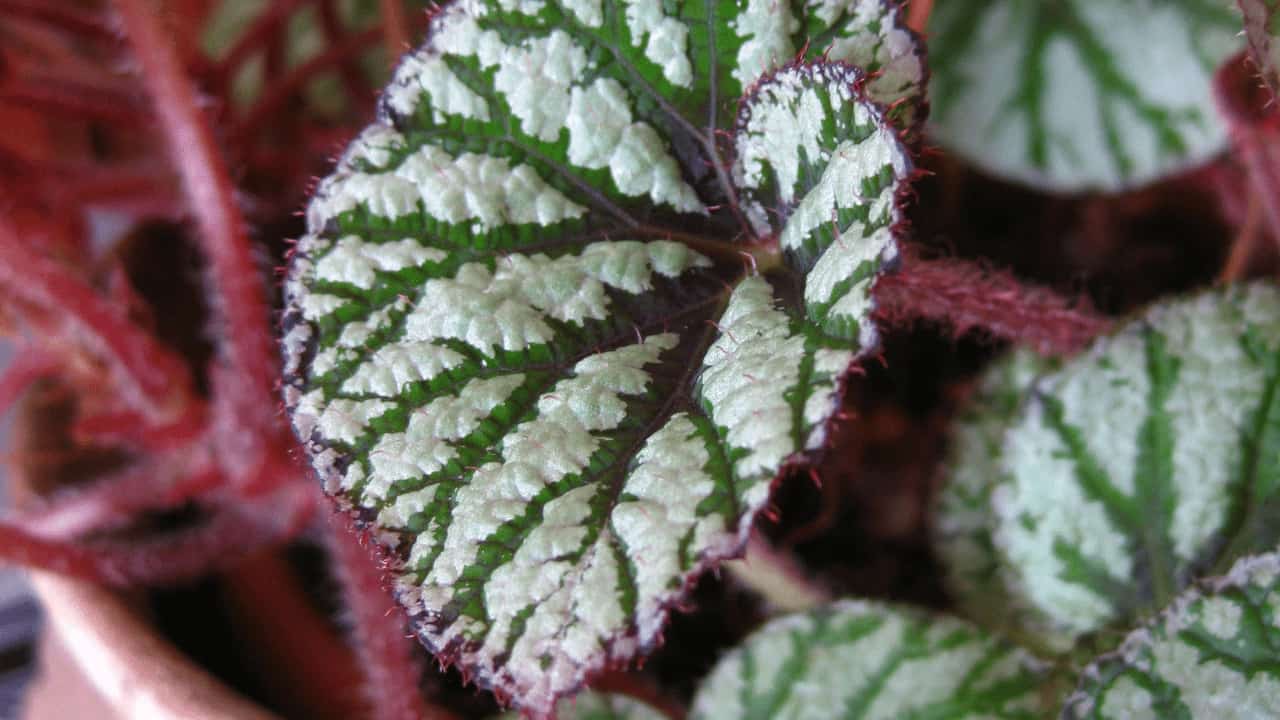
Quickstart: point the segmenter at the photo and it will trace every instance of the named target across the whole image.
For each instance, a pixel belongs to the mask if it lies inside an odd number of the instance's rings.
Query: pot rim
[[[144,720],[281,720],[278,716],[247,699],[197,665],[157,632],[140,614],[115,593],[90,583],[45,572],[30,572],[31,583],[46,610],[48,631],[56,634],[81,675],[122,718]]]

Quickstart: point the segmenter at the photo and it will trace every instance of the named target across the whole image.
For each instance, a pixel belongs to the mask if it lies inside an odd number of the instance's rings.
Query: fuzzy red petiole
[[[888,324],[899,324],[922,319],[947,324],[957,338],[973,330],[982,330],[996,337],[1026,344],[1042,354],[1068,354],[1081,349],[1093,339],[1111,328],[1110,320],[1092,311],[1082,302],[1074,302],[1044,287],[1026,284],[1007,272],[992,269],[973,262],[955,259],[925,259],[905,251],[900,270],[879,278],[874,291],[877,302],[876,318]]]
[[[101,17],[88,11],[67,7],[65,0],[0,0],[0,15],[9,19],[22,18],[42,22],[61,31],[70,31],[85,37],[92,37],[106,42],[113,43],[118,41],[118,36]]]
[[[235,201],[235,191],[193,88],[173,47],[148,0],[116,0],[115,4],[134,49],[145,85],[151,96],[174,163],[182,178],[190,210],[197,221],[201,245],[207,259],[211,299],[218,319],[220,364],[212,370],[214,427],[225,466],[237,484],[254,480],[274,453],[287,452],[289,443],[272,401],[278,365],[271,329],[265,282],[247,234],[244,219]]]
[[[85,282],[60,263],[29,250],[7,226],[0,224],[0,288],[38,313],[42,327],[88,349],[108,366],[125,391],[121,399],[144,413],[149,422],[157,426],[186,421],[187,413],[200,413],[201,403],[194,395],[190,374],[182,359],[132,322],[117,308],[111,305]]]
[[[1269,89],[1258,79],[1246,53],[1242,52],[1221,67],[1214,78],[1215,101],[1220,115],[1225,119],[1235,150],[1235,156],[1242,161],[1253,196],[1260,205],[1263,217],[1274,242],[1280,243],[1280,109],[1276,105]]]
[[[228,506],[216,509],[207,520],[198,525],[141,539],[93,542],[52,540],[40,537],[21,525],[10,522],[0,522],[0,561],[64,574],[119,587],[168,584],[190,579],[230,565],[248,553],[267,544],[284,540],[297,530],[296,523],[279,521],[262,513],[250,514],[237,507]]]
[[[404,9],[403,0],[380,0],[381,16],[383,20],[383,38],[390,62],[394,63],[404,53],[409,50],[409,34],[408,25]]]
[[[43,351],[37,348],[27,347],[19,347],[14,358],[4,369],[0,377],[0,413],[7,411],[33,383],[56,372],[58,368],[57,362]]]
[[[419,686],[423,670],[413,641],[406,636],[407,624],[404,612],[384,588],[381,569],[382,559],[375,543],[368,541],[346,513],[334,513],[329,521],[331,557],[335,573],[340,583],[353,627],[351,635],[361,666],[365,669],[369,695],[375,720],[420,720],[451,717],[448,712],[426,704]]]
[[[217,489],[222,485],[222,477],[210,467],[182,468],[187,471],[179,475],[176,468],[157,467],[154,462],[95,481],[90,487],[69,490],[24,510],[16,523],[32,534],[48,540],[69,540],[95,532],[113,530],[135,520],[142,513],[173,508]]]

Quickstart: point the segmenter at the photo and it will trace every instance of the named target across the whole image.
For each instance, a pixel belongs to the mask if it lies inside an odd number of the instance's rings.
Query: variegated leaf
[[[1017,649],[961,621],[943,617],[931,617],[915,610],[861,601],[841,601],[825,607],[772,621],[718,663],[695,697],[691,715],[694,720],[829,720],[837,719],[892,720],[1011,718],[1034,720],[1044,716],[1042,689],[1046,679],[1045,667],[1024,651]]]
[[[1280,37],[1280,0],[1237,0],[1243,14],[1245,33],[1252,59],[1263,79],[1271,89],[1273,96],[1280,93]]]
[[[1182,720],[1249,720],[1280,717],[1280,557],[1273,553],[1241,559],[1227,575],[1185,593],[1157,617],[1132,633],[1118,650],[1099,659],[1084,670],[1078,690],[1068,700],[1062,717],[1069,719],[1159,720],[1167,717]]]
[[[426,46],[405,58],[383,100],[383,121],[364,131],[316,191],[287,281],[287,403],[328,491],[379,528],[396,555],[396,586],[424,644],[505,698],[538,715],[604,665],[623,662],[657,642],[667,611],[701,570],[738,552],[783,463],[821,444],[843,370],[876,340],[868,319],[874,275],[896,253],[897,195],[910,163],[881,109],[863,95],[866,76],[850,64],[826,61],[771,69],[794,53],[806,27],[852,58],[860,47],[887,68],[898,61],[896,16],[879,3],[748,4],[505,0],[453,3],[437,13]],[[745,83],[753,89],[736,118],[726,112]]]
[[[1023,632],[1025,610],[1005,589],[1005,578],[992,533],[992,497],[1000,472],[1000,458],[1005,432],[1014,423],[1036,377],[1052,369],[1057,363],[1020,348],[994,363],[986,372],[963,414],[954,422],[948,453],[945,482],[938,495],[934,516],[934,548],[944,566],[946,584],[964,613],[986,627],[998,628],[1025,643],[1057,651],[1069,648],[1070,639]]]
[[[1209,159],[1225,147],[1225,131],[1212,109],[1211,74],[1238,47],[1239,17],[1222,0],[953,0],[938,3],[931,24],[930,53],[934,74],[930,89],[935,136],[945,146],[992,173],[1055,191],[1112,190],[1145,183]]]
[[[1010,589],[1050,633],[1072,637],[1135,618],[1142,611],[1163,607],[1197,574],[1246,554],[1271,549],[1280,539],[1280,293],[1269,285],[1244,285],[1158,305],[1056,372],[1042,377],[1029,404],[1005,434],[993,498],[994,543],[1011,579]]]
[[[562,699],[557,703],[555,714],[556,720],[666,720],[667,716],[650,706],[636,699],[626,696],[590,691],[585,691],[575,696]],[[517,712],[510,712],[500,716],[505,720],[520,720],[521,715]]]

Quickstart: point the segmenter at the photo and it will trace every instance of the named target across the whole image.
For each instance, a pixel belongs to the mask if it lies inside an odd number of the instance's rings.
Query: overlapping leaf
[[[989,529],[1013,597],[1050,636],[1068,639],[1137,617],[1139,612],[1163,607],[1196,575],[1246,554],[1273,548],[1280,536],[1280,292],[1267,285],[1238,286],[1158,306],[1056,372],[1041,377],[1024,410],[1005,432],[991,497]],[[957,473],[989,472],[989,461],[979,458],[976,466]],[[955,522],[974,524],[967,508]]]
[[[1048,636],[1045,632],[1027,634],[1024,627],[1030,620],[1006,590],[1006,579],[992,533],[992,495],[1001,472],[1000,459],[1005,432],[1014,423],[1036,377],[1052,369],[1057,363],[1020,348],[994,364],[986,373],[964,413],[954,422],[946,465],[947,477],[938,497],[933,531],[934,547],[945,568],[947,585],[965,614],[988,627],[998,628],[1029,644],[1063,650],[1071,639]]]
[[[993,173],[1052,190],[1116,189],[1143,183],[1206,160],[1225,147],[1225,131],[1213,112],[1210,75],[1236,47],[1240,21],[1229,5],[1218,0],[1116,0],[1108,3],[1091,0],[956,0],[938,4],[931,23],[930,51],[934,74],[930,90],[936,136],[944,145]]]
[[[1280,557],[1273,553],[1241,559],[1226,576],[1183,594],[1170,608],[1131,634],[1117,651],[1099,659],[1085,670],[1078,691],[1069,698],[1062,717],[1072,719],[1107,719],[1177,718],[1215,720],[1280,717],[1280,671],[1276,661],[1280,638]]]
[[[696,720],[830,720],[834,718],[860,718],[868,720],[1023,718],[1031,720],[1045,716],[1041,688],[1046,676],[1042,664],[1023,651],[1006,644],[961,621],[875,603],[842,601],[810,612],[784,617],[765,626],[719,662],[696,695],[691,715]]]
[[[624,661],[656,642],[667,611],[701,569],[737,552],[783,463],[820,443],[841,375],[853,358],[874,343],[870,289],[878,270],[896,254],[897,194],[910,166],[895,133],[863,94],[866,75],[836,58],[872,58],[883,74],[872,80],[884,99],[918,93],[919,57],[883,3],[687,3],[506,0],[455,3],[440,10],[425,48],[405,58],[383,100],[384,121],[365,130],[317,190],[290,270],[285,340],[293,421],[330,493],[377,527],[396,555],[397,590],[425,644],[500,694],[539,714],[605,664]],[[784,66],[806,37],[828,60]],[[909,97],[891,110],[903,118],[918,114]],[[731,111],[745,86],[751,91],[736,117]]]

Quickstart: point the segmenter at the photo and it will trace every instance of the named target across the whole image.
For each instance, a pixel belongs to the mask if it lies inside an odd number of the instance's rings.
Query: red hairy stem
[[[932,11],[934,3],[934,0],[911,0],[907,9],[907,16],[906,23],[909,28],[922,35],[926,32],[928,21]]]
[[[1043,354],[1068,354],[1083,348],[1094,338],[1110,329],[1113,322],[1089,309],[1083,301],[1072,301],[1044,287],[1024,283],[1008,272],[992,269],[974,262],[955,259],[925,259],[906,251],[899,271],[880,277],[874,290],[878,305],[875,313],[878,320],[892,325],[922,319],[948,324],[955,335],[960,336],[974,330],[983,330],[997,337],[1023,343]]]
[[[589,683],[591,689],[599,692],[623,695],[641,701],[671,720],[681,720],[687,716],[687,710],[682,704],[665,694],[659,684],[652,679],[622,670],[606,671]],[[571,703],[575,701],[570,699],[565,702]]]
[[[262,685],[262,691],[284,716],[320,720],[346,720],[366,717],[366,704],[361,694],[361,671],[356,658],[333,622],[310,598],[297,571],[279,549],[269,549],[252,555],[223,577],[227,606],[244,649],[242,661]]]
[[[0,288],[40,314],[36,319],[42,327],[88,348],[108,366],[125,391],[121,400],[143,412],[155,426],[188,422],[187,413],[202,413],[202,404],[195,396],[189,371],[180,357],[133,323],[117,308],[110,304],[85,282],[60,263],[28,250],[11,229],[0,223]]]
[[[38,77],[32,77],[8,84],[0,90],[0,103],[7,103],[53,115],[62,115],[77,119],[91,118],[120,123],[151,123],[151,114],[131,96],[98,87],[87,86],[81,83]]]
[[[1228,283],[1238,280],[1246,276],[1249,262],[1257,246],[1261,222],[1261,205],[1255,193],[1249,193],[1244,216],[1244,220],[1232,244],[1226,261],[1218,277],[1219,282]]]
[[[1225,119],[1238,159],[1243,163],[1248,183],[1261,206],[1263,216],[1274,242],[1280,243],[1280,113],[1267,87],[1259,82],[1246,53],[1242,52],[1220,67],[1214,79],[1214,95],[1219,114]]]
[[[409,50],[409,34],[408,25],[404,9],[403,0],[380,0],[380,7],[383,24],[383,37],[389,61],[394,64],[401,55]]]
[[[373,95],[372,91],[365,82],[358,63],[342,62],[337,69],[350,102],[361,105]],[[321,0],[319,7],[322,27],[327,47],[333,47],[341,44],[346,34],[337,10],[331,0]]]
[[[194,526],[141,539],[88,542],[69,542],[44,538],[13,522],[0,522],[0,561],[64,574],[118,587],[166,584],[187,580],[230,565],[257,548],[286,539],[298,529],[291,514],[283,523],[260,512],[252,514],[239,507],[229,505],[217,509],[206,521]]]
[[[212,300],[220,322],[220,364],[211,371],[215,399],[214,408],[215,431],[221,458],[237,484],[256,481],[274,453],[283,453],[290,447],[273,402],[277,366],[265,288],[223,158],[219,153],[188,77],[147,0],[116,0],[115,4],[135,53],[169,146],[171,156],[182,177],[190,211],[197,219],[201,244],[207,258]]]
[[[99,480],[88,487],[68,490],[23,510],[16,523],[32,534],[48,540],[69,540],[95,532],[112,530],[126,525],[145,512],[172,508],[202,496],[222,486],[222,477],[210,467],[183,468],[184,472],[179,475],[177,467],[160,467],[158,463],[148,463]]]
[[[18,350],[15,357],[5,368],[0,377],[0,413],[7,411],[33,383],[56,372],[59,366],[52,358],[39,349],[27,347]]]
[[[114,43],[119,38],[101,17],[86,11],[67,7],[65,0],[44,1],[38,0],[0,0],[0,15],[8,19],[20,18],[38,21],[64,32],[69,31],[85,37],[90,37]]]
[[[427,705],[418,684],[423,672],[414,641],[406,635],[407,621],[403,611],[384,587],[381,568],[383,559],[376,543],[370,542],[346,513],[333,513],[329,521],[331,558],[352,623],[351,639],[365,674],[374,719],[379,720],[420,720],[452,717],[447,711]]]
[[[739,583],[760,595],[776,612],[793,612],[806,610],[831,601],[830,592],[810,578],[805,570],[791,553],[774,548],[759,532],[752,532],[741,559],[729,561],[725,566],[729,574]]]

